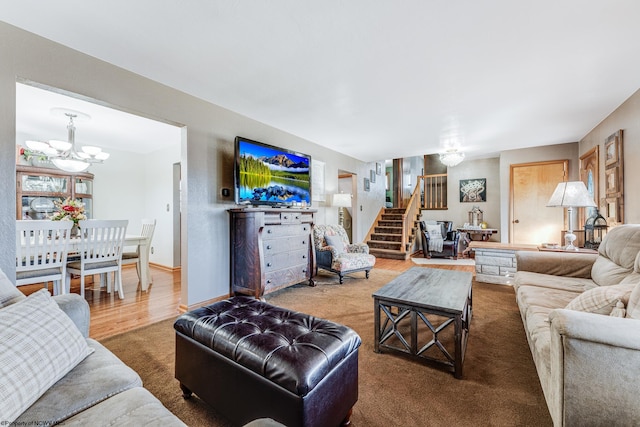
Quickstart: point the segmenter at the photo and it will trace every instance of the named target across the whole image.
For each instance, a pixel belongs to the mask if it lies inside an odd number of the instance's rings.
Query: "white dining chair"
[[[142,227],[140,235],[145,237],[145,243],[137,246],[135,251],[129,252],[123,252],[122,259],[122,265],[136,264],[136,269],[139,280],[141,280],[141,269],[146,267],[146,275],[149,281],[152,282],[152,278],[148,261],[145,266],[141,266],[140,251],[142,250],[146,250],[147,260],[149,259],[151,244],[156,224],[156,219],[142,219]]]
[[[112,292],[110,272],[115,275],[114,286],[120,298],[124,299],[121,270],[122,251],[128,220],[79,220],[80,233],[78,249],[80,260],[67,263],[66,289],[70,288],[71,274],[80,275],[81,294],[84,298],[85,288],[85,276],[99,274],[106,279],[108,292]]]
[[[69,221],[34,220],[16,220],[16,286],[39,283],[43,283],[46,289],[49,282],[53,282],[53,294],[56,295],[64,292],[63,280],[65,280],[67,260],[67,247],[73,222]]]

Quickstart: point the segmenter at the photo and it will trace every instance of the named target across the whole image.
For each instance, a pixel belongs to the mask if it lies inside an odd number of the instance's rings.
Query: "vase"
[[[70,235],[72,238],[79,237],[80,231],[79,225],[76,223],[75,222],[71,229]]]

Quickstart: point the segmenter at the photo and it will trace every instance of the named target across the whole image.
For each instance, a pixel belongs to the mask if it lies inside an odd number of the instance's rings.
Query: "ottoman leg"
[[[347,414],[341,423],[341,427],[351,426],[351,422],[350,418],[352,414],[353,410],[353,407],[352,407]]]
[[[181,383],[180,382],[180,387],[183,393],[182,395],[185,400],[190,398],[192,395],[192,391]]]

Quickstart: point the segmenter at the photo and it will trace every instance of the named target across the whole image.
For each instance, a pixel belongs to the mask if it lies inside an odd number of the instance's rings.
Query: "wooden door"
[[[553,243],[564,244],[560,241],[561,232],[564,228],[564,209],[556,207],[546,207],[546,206],[558,183],[568,180],[568,160],[553,161],[511,165],[511,188],[510,243],[517,244],[530,244]]]

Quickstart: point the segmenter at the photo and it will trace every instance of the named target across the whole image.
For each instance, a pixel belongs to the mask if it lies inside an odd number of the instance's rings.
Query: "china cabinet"
[[[79,200],[85,204],[85,212],[88,218],[92,218],[93,192],[93,174],[84,172],[80,173],[71,173],[56,169],[17,165],[16,190],[16,219],[44,219],[54,211],[54,201],[63,200],[68,197]]]

